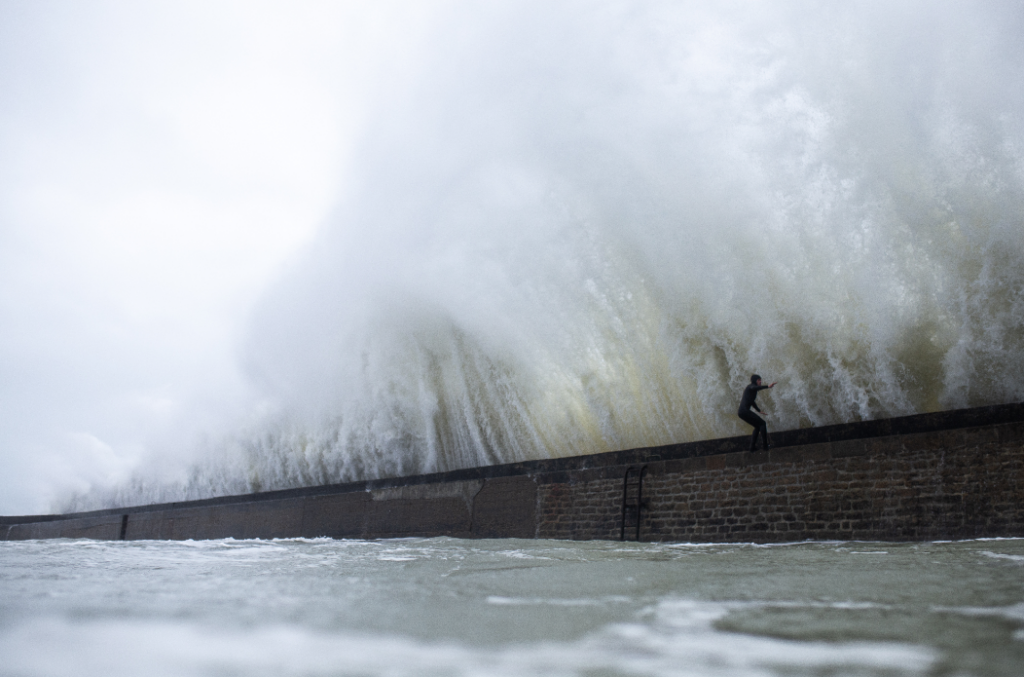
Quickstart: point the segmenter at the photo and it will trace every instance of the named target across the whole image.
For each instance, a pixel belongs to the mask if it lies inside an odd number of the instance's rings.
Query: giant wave
[[[142,466],[131,482],[67,500],[64,509],[190,498],[399,475],[725,436],[747,431],[734,415],[739,393],[753,371],[781,384],[766,399],[779,429],[1024,400],[1024,79],[1023,12],[1013,3],[964,6],[953,3],[629,3],[531,2],[504,5],[453,4],[437,11],[409,51],[377,72],[375,113],[358,140],[358,171],[317,240],[254,311],[243,360],[267,406],[233,434],[210,440],[185,473],[172,478]]]

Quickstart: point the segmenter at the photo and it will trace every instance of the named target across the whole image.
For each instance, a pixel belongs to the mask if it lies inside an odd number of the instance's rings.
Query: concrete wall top
[[[290,489],[206,499],[110,509],[62,515],[0,516],[0,525],[46,522],[70,518],[132,514],[186,507],[199,507],[377,490],[431,483],[439,483],[569,471],[644,463],[651,461],[684,459],[743,452],[749,443],[749,435],[571,457],[545,459],[464,469],[438,473]],[[772,443],[775,448],[985,426],[1024,421],[1024,403],[1013,403],[819,427],[776,432],[772,433]]]

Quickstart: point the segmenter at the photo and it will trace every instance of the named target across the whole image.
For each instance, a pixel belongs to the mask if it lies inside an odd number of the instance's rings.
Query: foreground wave
[[[374,675],[715,675],[745,677],[773,675],[1015,675],[1024,659],[1024,539],[917,544],[840,542],[773,545],[673,545],[531,541],[465,541],[441,538],[370,542],[319,540],[166,542],[36,541],[0,544],[0,652],[4,657],[3,674],[32,675]]]

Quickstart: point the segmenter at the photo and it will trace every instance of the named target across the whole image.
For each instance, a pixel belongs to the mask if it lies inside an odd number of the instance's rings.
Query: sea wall
[[[746,437],[469,469],[445,473],[64,515],[0,517],[0,540],[55,538],[140,539],[283,538],[292,537],[377,538],[444,535],[467,538],[635,539],[650,541],[726,542],[731,541],[771,542],[819,539],[918,540],[1024,536],[1024,403],[774,433],[771,452],[745,453]]]

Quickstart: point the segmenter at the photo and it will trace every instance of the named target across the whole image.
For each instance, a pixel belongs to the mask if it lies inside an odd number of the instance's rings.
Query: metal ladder
[[[632,540],[640,541],[640,532],[642,521],[642,511],[649,506],[647,499],[643,498],[643,480],[647,470],[647,465],[628,467],[624,475],[623,482],[622,514],[621,521],[620,540],[625,541],[628,528],[635,533]]]

